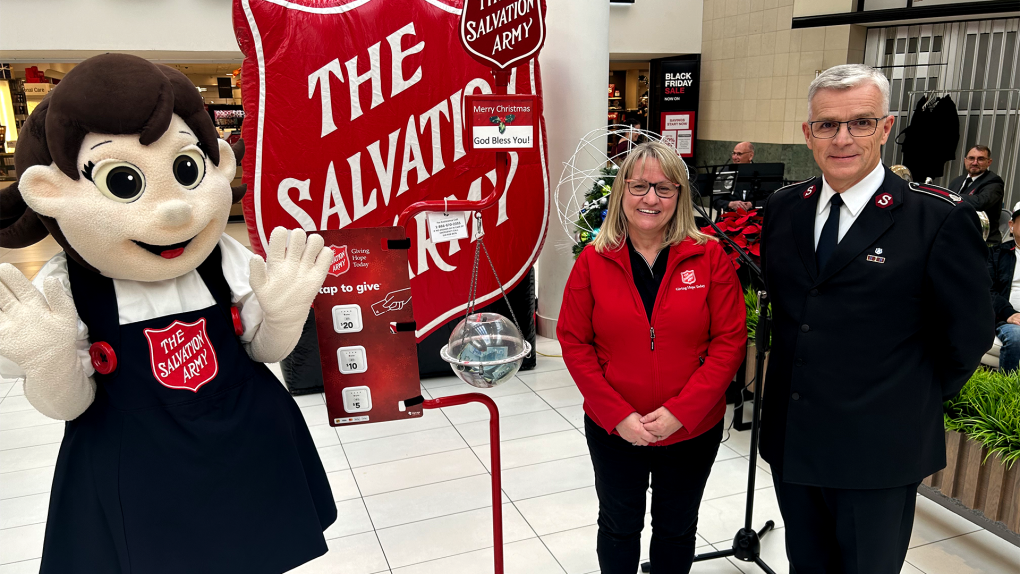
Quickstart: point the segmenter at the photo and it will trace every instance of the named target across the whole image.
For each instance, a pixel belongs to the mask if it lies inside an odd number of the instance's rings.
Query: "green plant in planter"
[[[749,340],[753,341],[755,336],[760,316],[759,305],[759,300],[757,291],[752,285],[745,290],[744,297],[746,309],[746,319],[747,333]],[[769,304],[769,310],[771,313],[771,307]]]
[[[979,368],[964,386],[959,395],[944,403],[944,417],[946,429],[960,432],[984,445],[988,450],[988,456],[998,453],[1007,469],[1020,460],[1020,371],[1005,372]]]

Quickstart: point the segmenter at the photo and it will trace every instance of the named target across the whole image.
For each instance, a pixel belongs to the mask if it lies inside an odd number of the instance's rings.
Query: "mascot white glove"
[[[276,362],[285,357],[294,349],[300,336],[312,302],[324,281],[333,257],[332,250],[324,247],[324,241],[320,235],[313,235],[307,238],[303,230],[297,229],[289,232],[281,227],[274,229],[270,237],[266,262],[257,256],[250,261],[250,284],[264,313],[264,319],[251,341],[249,353],[253,360],[267,363]]]
[[[25,371],[25,398],[41,413],[54,419],[71,420],[80,415],[91,403],[95,394],[95,382],[86,374],[76,348],[78,321],[75,305],[57,278],[51,276],[44,281],[45,298],[18,269],[9,264],[0,264],[0,354],[15,362]]]

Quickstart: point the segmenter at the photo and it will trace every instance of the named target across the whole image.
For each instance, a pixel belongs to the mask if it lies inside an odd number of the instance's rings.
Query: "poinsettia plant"
[[[739,210],[724,213],[721,220],[717,224],[720,230],[724,233],[738,246],[750,255],[756,264],[760,264],[760,244],[762,225],[762,217],[757,210]],[[721,241],[722,245],[732,259],[735,268],[740,268],[739,255],[727,241]],[[701,231],[709,235],[717,235],[716,231],[712,226],[702,227]]]

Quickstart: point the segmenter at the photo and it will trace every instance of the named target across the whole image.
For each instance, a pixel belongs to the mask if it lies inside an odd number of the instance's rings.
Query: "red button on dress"
[[[233,321],[234,331],[237,336],[241,336],[244,332],[239,309],[235,306],[231,306],[231,316]]]
[[[116,370],[117,364],[117,357],[111,346],[105,342],[96,342],[91,345],[89,349],[92,364],[95,370],[100,374],[107,375]]]

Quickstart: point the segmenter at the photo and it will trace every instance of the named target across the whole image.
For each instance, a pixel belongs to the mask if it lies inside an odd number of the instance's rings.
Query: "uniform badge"
[[[330,248],[333,253],[333,259],[328,272],[331,276],[338,276],[347,272],[350,267],[350,260],[348,254],[348,245],[341,246],[331,245]]]
[[[893,205],[893,196],[888,193],[882,193],[875,197],[875,204],[880,208],[884,209],[889,207]]]
[[[681,275],[681,279],[684,284],[692,284],[696,282],[696,279],[694,270],[686,270],[688,271],[683,271]]]
[[[867,257],[867,261],[871,262],[880,263],[884,263],[886,260],[886,258],[877,256],[875,255],[868,255]]]
[[[811,185],[803,192],[802,197],[805,199],[810,198],[814,193],[816,189],[816,185]]]
[[[189,390],[195,392],[205,384],[215,378],[218,372],[218,364],[215,351],[206,332],[206,319],[202,318],[193,323],[184,323],[176,320],[164,329],[144,329],[144,334],[149,343],[151,367],[154,376],[159,383],[168,388]]]
[[[883,249],[879,247],[878,247],[876,248],[875,249],[875,254],[880,255],[883,253]]]

